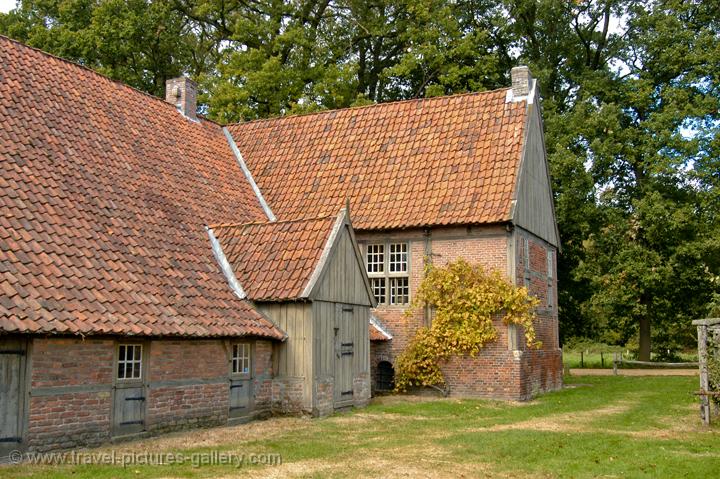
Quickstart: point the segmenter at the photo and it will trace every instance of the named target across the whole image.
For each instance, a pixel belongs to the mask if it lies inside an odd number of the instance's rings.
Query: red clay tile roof
[[[182,117],[171,105],[79,67],[0,36],[0,208],[0,331],[7,332],[205,336],[252,335],[281,338],[284,334],[232,293],[214,257],[204,224],[257,221],[266,218],[231,151],[220,127],[208,121],[192,122]]]
[[[369,337],[370,341],[385,341],[389,340],[376,326],[371,323],[369,323]]]
[[[353,208],[353,223],[356,229],[383,229],[452,224],[474,224],[510,221],[512,201],[523,144],[526,115],[526,101],[506,102],[507,89],[494,91],[391,103],[243,123],[228,127],[271,209],[280,218],[328,214],[337,210],[348,198]]]
[[[338,220],[337,215],[314,218],[272,222],[253,223],[240,225],[219,225],[212,228],[239,282],[249,299],[257,301],[280,301],[304,298],[303,292],[320,261],[334,225]]]

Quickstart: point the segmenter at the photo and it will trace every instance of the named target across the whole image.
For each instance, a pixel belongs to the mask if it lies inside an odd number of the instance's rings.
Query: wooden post
[[[617,352],[614,353],[613,364],[613,375],[617,376],[618,374],[618,363],[619,361]]]
[[[580,365],[581,368],[584,368],[584,355],[582,350],[580,353],[581,358]]]
[[[604,367],[604,358],[602,350],[600,353],[601,359],[601,367],[605,368]]]
[[[700,395],[701,405],[700,407],[702,420],[705,425],[710,425],[710,397],[707,393],[709,392],[708,360],[707,347],[707,324],[700,324],[698,327],[698,357],[700,373],[700,387],[701,397]],[[702,394],[704,392],[707,394]]]

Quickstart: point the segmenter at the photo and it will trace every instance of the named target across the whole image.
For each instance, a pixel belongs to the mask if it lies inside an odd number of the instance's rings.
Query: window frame
[[[550,309],[554,308],[555,304],[554,291],[554,272],[555,256],[554,251],[550,248],[548,248],[546,256],[547,260],[547,280],[548,284],[547,293],[547,308]]]
[[[146,355],[146,349],[143,343],[133,342],[118,342],[116,349],[115,356],[114,379],[117,384],[123,384],[142,383],[145,377]],[[133,359],[127,360],[127,351],[129,346],[133,349]],[[126,377],[128,365],[132,365],[133,373],[132,377]],[[139,364],[139,376],[134,376],[135,364]],[[123,360],[121,359],[120,349],[125,347]],[[120,366],[123,365],[123,372],[125,377],[120,377]],[[134,351],[139,347],[139,359],[134,359],[137,355]]]
[[[250,378],[252,374],[254,359],[253,343],[246,341],[234,341],[230,343],[229,360],[229,372],[231,377],[236,378]],[[236,372],[235,367],[236,363],[243,365],[247,360],[247,372],[242,367]],[[247,352],[247,355],[235,356],[236,348],[242,348],[244,352]]]
[[[370,281],[371,290],[378,301],[378,306],[401,307],[407,307],[411,301],[411,294],[410,279],[411,265],[410,242],[399,240],[383,240],[381,241],[371,241],[363,242],[363,255],[366,273]],[[405,278],[407,282],[407,302],[399,303],[391,303],[391,285],[393,281]],[[369,248],[373,248],[382,246],[383,261],[382,272],[369,272],[370,264],[378,264],[376,263],[369,263],[370,255],[377,255],[377,249],[371,252]],[[391,271],[391,259],[391,255],[405,255],[402,260],[392,262],[392,264],[399,264],[404,266],[404,271]],[[382,280],[384,284],[382,297],[383,301],[379,301],[376,292],[375,280]],[[400,244],[400,251],[391,253],[391,249]]]

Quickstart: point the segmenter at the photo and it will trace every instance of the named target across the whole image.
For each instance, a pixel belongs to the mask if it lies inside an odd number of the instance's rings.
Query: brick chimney
[[[177,78],[166,80],[166,101],[176,106],[183,115],[192,120],[197,120],[196,111],[197,113],[197,84],[189,78],[183,76]]]
[[[527,66],[518,66],[511,69],[511,77],[513,98],[524,97],[528,96],[532,88],[533,79],[529,69]]]

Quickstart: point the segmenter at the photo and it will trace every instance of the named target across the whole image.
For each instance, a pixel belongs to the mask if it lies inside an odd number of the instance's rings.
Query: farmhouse
[[[443,367],[451,395],[498,397],[519,400],[562,386],[562,368],[558,334],[556,255],[559,242],[545,150],[538,89],[526,66],[512,70],[512,87],[495,91],[407,101],[243,123],[227,127],[275,214],[287,216],[328,214],[347,198],[353,206],[353,222],[378,307],[374,310],[371,355],[374,390],[391,388],[394,360],[419,328],[432,322],[431,311],[420,311],[408,317],[405,312],[422,278],[426,262],[442,265],[459,257],[505,272],[511,281],[526,287],[541,300],[537,332],[543,348],[529,350],[524,344],[522,331],[497,323],[501,338],[476,357],[455,358]]]
[[[326,415],[339,408],[366,405],[372,391],[391,387],[394,360],[420,325],[432,322],[432,310],[404,315],[427,262],[441,264],[460,256],[502,271],[543,299],[538,330],[543,349],[526,350],[521,331],[498,324],[501,338],[477,357],[455,358],[444,366],[451,394],[523,399],[561,385],[557,325],[555,258],[558,242],[535,83],[525,68],[514,69],[512,89],[403,102],[222,126],[196,115],[196,85],[185,77],[168,81],[165,102],[68,62],[0,36],[0,458],[13,450],[46,450],[97,444],[116,438],[253,419],[275,413]]]

